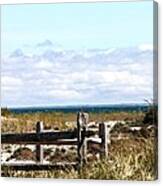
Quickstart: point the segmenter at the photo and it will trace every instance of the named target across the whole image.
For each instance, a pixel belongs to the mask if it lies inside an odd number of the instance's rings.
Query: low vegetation
[[[33,177],[58,178],[91,179],[108,179],[115,180],[113,179],[120,180],[153,180],[157,178],[157,169],[156,164],[157,162],[156,157],[155,144],[155,140],[151,138],[147,139],[139,139],[123,140],[113,141],[109,149],[109,158],[98,161],[91,161],[82,169],[80,173],[79,173],[73,169],[69,170],[61,171],[32,171],[28,172],[22,171],[14,171],[5,169],[2,176],[27,177]]]
[[[156,132],[154,132],[154,135],[150,133],[151,128],[147,130],[148,126],[152,124],[153,126],[153,111],[151,107],[146,113],[140,112],[126,112],[104,113],[90,113],[90,121],[101,121],[118,120],[119,124],[115,126],[112,130],[112,135],[122,133],[130,134],[129,138],[115,139],[111,139],[111,143],[109,146],[109,152],[108,159],[104,159],[100,160],[94,158],[90,158],[87,164],[82,169],[80,173],[73,169],[68,169],[64,171],[57,170],[45,171],[13,171],[6,168],[2,170],[2,176],[27,177],[33,177],[58,178],[91,179],[97,179],[136,180],[153,180],[157,178],[157,137]],[[54,112],[48,113],[39,113],[17,114],[2,111],[3,118],[2,123],[2,133],[7,132],[19,132],[17,133],[30,132],[35,130],[35,125],[38,120],[44,121],[45,125],[45,129],[66,130],[74,127],[76,123],[73,123],[76,119],[76,113],[58,113]],[[65,159],[70,161],[76,158],[75,150],[68,153],[71,154],[66,154],[64,149],[59,149],[52,153],[54,151],[50,148],[45,150],[45,154],[48,158],[46,159],[53,163],[60,160]],[[20,160],[25,160],[27,155],[29,160],[34,160],[35,156],[35,152],[25,147],[21,147],[12,154],[13,158]],[[138,135],[133,132],[129,131],[129,126],[141,126],[142,128]],[[152,129],[156,131],[158,129],[156,127]],[[121,121],[125,121],[125,124],[122,124]],[[145,135],[148,131],[150,135]],[[51,157],[47,155],[52,154]],[[157,123],[157,120],[154,121]],[[74,124],[70,124],[71,122]]]
[[[10,115],[11,113],[7,107],[5,108],[1,108],[1,116],[2,116],[6,117]]]
[[[57,112],[41,113],[43,112],[31,113],[17,114],[8,112],[11,114],[8,114],[8,119],[5,119],[6,117],[2,120],[2,125],[1,130],[3,133],[8,132],[6,133],[15,132],[21,133],[25,132],[29,132],[35,130],[36,122],[39,121],[43,121],[44,123],[44,128],[46,129],[63,130],[72,128],[76,127],[74,121],[76,121],[76,113],[67,113]],[[121,112],[107,113],[103,112],[105,113],[91,113],[90,116],[89,121],[98,122],[108,121],[113,120],[118,120],[123,121],[123,120],[129,123],[135,123],[138,121],[142,121],[144,117],[144,113],[142,112]],[[4,116],[3,114],[2,112],[2,116]]]

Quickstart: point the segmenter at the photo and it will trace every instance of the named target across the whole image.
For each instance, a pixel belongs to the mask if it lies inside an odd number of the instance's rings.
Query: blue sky
[[[60,44],[67,49],[95,48],[126,47],[135,46],[144,43],[152,43],[152,14],[153,4],[150,0],[149,2],[141,1],[143,2],[103,3],[73,3],[57,4],[13,5],[7,5],[2,7],[2,40],[3,44],[2,47],[3,51],[8,52],[22,46],[24,44],[34,44],[40,42],[45,39],[47,39]]]
[[[153,43],[153,1],[143,1],[141,2],[133,2],[95,3],[79,3],[20,5],[6,5],[2,6],[1,18],[2,53],[2,105],[7,106],[63,105],[82,104],[90,104],[139,103],[146,99],[152,98],[153,51],[152,47]]]

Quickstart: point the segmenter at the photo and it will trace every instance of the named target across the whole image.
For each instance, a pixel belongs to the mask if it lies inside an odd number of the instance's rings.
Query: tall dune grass
[[[2,170],[2,176],[26,177],[30,177],[37,178],[35,177],[46,178],[58,178],[91,179],[132,180],[153,180],[157,178],[157,139],[154,137],[148,137],[146,138],[142,137],[140,138],[135,138],[116,140],[112,141],[110,146],[109,144],[109,152],[108,159],[90,161],[81,169],[80,173],[73,169],[63,171],[57,170],[59,171],[50,170],[52,171],[13,171],[6,168]],[[56,129],[63,130],[74,127],[73,125],[67,126],[66,123],[68,121],[76,121],[76,113],[70,113],[67,114],[63,113],[57,113],[43,113],[21,114],[13,114],[11,113],[5,116],[7,119],[2,121],[2,125],[1,129],[2,133],[7,132],[16,132],[21,133],[26,132],[30,132],[35,129],[35,125],[37,121],[42,120],[45,124],[45,129]],[[96,121],[121,120],[125,120],[129,125],[128,121],[132,121],[132,123],[142,123],[145,114],[141,112],[133,112],[129,113],[125,112],[119,112],[115,113],[90,113],[90,121]]]
[[[26,177],[30,177],[37,178],[35,177],[50,178],[83,179],[96,179],[119,180],[147,180],[149,181],[157,179],[157,154],[155,150],[156,141],[152,138],[148,139],[140,139],[120,140],[113,142],[111,146],[109,146],[109,155],[108,159],[104,159],[102,160],[89,162],[86,166],[82,168],[81,172],[79,173],[73,169],[69,170],[61,171],[32,171],[28,172],[22,171],[13,171],[5,169],[3,172],[3,176]]]

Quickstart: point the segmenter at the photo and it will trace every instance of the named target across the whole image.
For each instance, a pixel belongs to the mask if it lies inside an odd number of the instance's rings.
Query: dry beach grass
[[[30,132],[33,130],[35,130],[35,126],[37,121],[43,121],[44,123],[44,128],[47,129],[55,129],[62,130],[66,129],[73,128],[75,127],[76,115],[76,113],[65,113],[59,112],[43,113],[40,112],[36,113],[15,114],[13,114],[13,113],[2,116],[2,124],[1,129],[2,133],[6,133],[16,132],[21,133],[26,132]],[[130,121],[134,122],[139,121],[144,117],[144,113],[140,112],[115,112],[111,113],[91,113],[90,116],[90,122],[92,121],[96,123],[97,122],[107,121],[112,120],[121,120]]]
[[[93,156],[88,159],[89,160],[86,166],[85,165],[79,173],[73,169],[68,169],[64,171],[59,170],[43,171],[13,171],[6,168],[2,171],[2,176],[28,177],[61,178],[88,179],[95,179],[138,180],[155,180],[157,177],[157,140],[156,133],[149,135],[143,135],[142,136],[143,132],[135,137],[133,133],[129,134],[129,138],[124,138],[119,139],[111,138],[111,144],[109,144],[109,154],[108,159],[104,159],[100,160]],[[2,133],[7,132],[19,132],[17,133],[30,132],[35,130],[35,125],[36,121],[40,120],[44,121],[45,125],[45,129],[53,129],[64,130],[69,128],[73,128],[75,124],[71,124],[71,121],[76,121],[76,114],[72,113],[67,114],[63,113],[37,113],[33,114],[10,114],[6,116],[2,120]],[[126,125],[131,125],[137,124],[141,125],[145,114],[141,112],[140,113],[134,112],[132,113],[128,112],[119,112],[115,113],[90,113],[90,121],[122,120],[126,120]],[[50,147],[45,150],[45,158],[51,162],[66,160],[70,161],[76,158],[75,149],[71,149],[70,151],[66,153],[64,148],[59,148],[54,152],[52,148]],[[20,147],[11,155],[15,157],[14,158],[23,160],[23,158],[34,159],[35,155],[34,156],[35,151],[25,147]],[[121,133],[122,129],[127,133],[123,126],[118,128],[116,126],[113,130],[111,135],[115,136],[118,130]],[[70,121],[68,124],[67,121]]]

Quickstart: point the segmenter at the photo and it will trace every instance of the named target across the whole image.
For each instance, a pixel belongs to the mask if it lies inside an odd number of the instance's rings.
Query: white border
[[[72,186],[76,185],[81,186],[87,186],[91,184],[93,184],[93,186],[106,185],[111,185],[113,186],[118,184],[123,185],[133,185],[131,186],[138,185],[148,185],[146,184],[153,185],[163,185],[163,165],[162,161],[163,153],[162,149],[163,145],[163,107],[162,109],[163,98],[162,100],[163,90],[161,80],[163,80],[163,73],[161,73],[163,70],[163,46],[162,48],[163,39],[161,35],[162,32],[163,34],[163,25],[161,24],[163,17],[163,0],[155,0],[158,2],[159,18],[158,22],[159,28],[159,34],[158,38],[159,42],[159,69],[159,78],[158,76],[159,82],[159,133],[159,179],[156,181],[149,182],[125,181],[113,181],[89,180],[71,180],[51,179],[47,179],[43,178],[41,179],[35,178],[37,179],[27,178],[28,179],[22,178],[18,178],[20,179],[14,178],[0,178],[0,185],[4,186],[8,186],[14,184],[16,184],[16,186],[34,186],[32,185],[40,186],[44,185],[48,183],[48,186],[54,185],[59,186],[64,186],[68,185],[68,184]],[[0,0],[0,4],[13,4],[18,3],[16,4],[35,3],[44,3],[75,2],[97,2],[97,0],[46,0]],[[106,1],[110,2],[121,1],[119,0],[99,0],[99,2],[102,2]],[[127,0],[131,2],[136,0]]]

